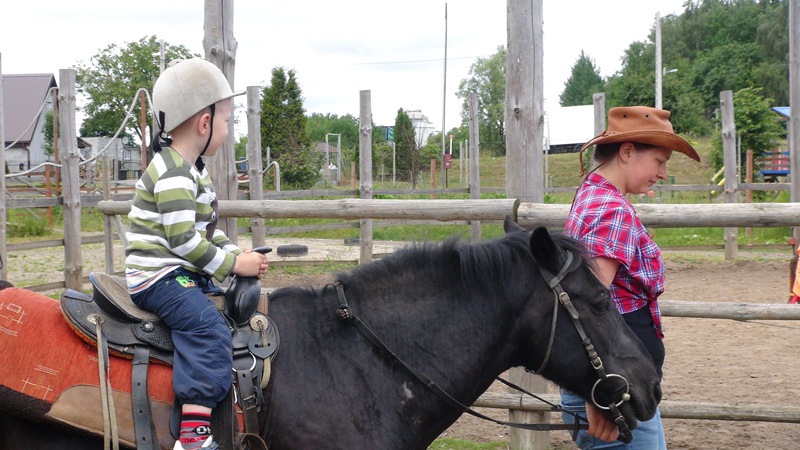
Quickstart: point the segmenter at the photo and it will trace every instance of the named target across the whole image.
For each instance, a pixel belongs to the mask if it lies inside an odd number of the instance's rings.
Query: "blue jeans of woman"
[[[619,441],[611,442],[603,441],[588,434],[586,430],[581,430],[575,442],[579,449],[615,449],[638,450],[666,450],[665,436],[660,414],[658,409],[654,417],[646,421],[639,421],[638,425],[633,431],[633,441],[629,444],[625,444]],[[567,412],[576,413],[585,418],[585,400],[576,394],[561,388],[562,417],[563,422],[570,424],[575,422],[574,417]]]
[[[169,274],[144,291],[132,295],[133,302],[141,308],[157,314],[170,329],[174,346],[173,387],[176,397],[183,404],[192,404],[213,408],[226,397],[232,382],[232,355],[231,332],[222,316],[217,310],[213,302],[207,298],[206,293],[222,291],[204,276],[179,268]]]

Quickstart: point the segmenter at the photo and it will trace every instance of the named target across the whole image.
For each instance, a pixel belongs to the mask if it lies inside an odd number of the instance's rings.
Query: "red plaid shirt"
[[[573,205],[565,226],[566,233],[582,242],[590,257],[605,257],[619,262],[619,267],[610,287],[610,295],[621,314],[633,312],[645,307],[649,307],[657,335],[663,339],[661,316],[657,298],[664,291],[665,281],[665,268],[660,249],[654,242],[637,216],[634,208],[618,189],[600,175],[592,172],[577,191]]]

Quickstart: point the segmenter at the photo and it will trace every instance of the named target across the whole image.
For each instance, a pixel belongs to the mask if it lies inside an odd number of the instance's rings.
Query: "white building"
[[[416,110],[409,110],[405,111],[410,120],[414,130],[416,143],[419,148],[427,144],[429,137],[436,132],[432,122],[418,109]]]

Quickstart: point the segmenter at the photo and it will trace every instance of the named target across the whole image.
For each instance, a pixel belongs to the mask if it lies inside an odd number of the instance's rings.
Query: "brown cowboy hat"
[[[669,119],[671,113],[669,111],[644,106],[612,107],[608,114],[608,129],[582,146],[579,157],[582,165],[582,155],[585,149],[593,145],[608,143],[633,142],[671,149],[682,153],[699,162],[700,158],[695,149],[683,138],[675,133]]]

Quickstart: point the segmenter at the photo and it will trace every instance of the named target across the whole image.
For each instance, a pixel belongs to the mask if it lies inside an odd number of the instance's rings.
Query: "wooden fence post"
[[[736,152],[736,128],[734,120],[734,112],[733,93],[729,90],[720,92],[720,100],[722,116],[722,133],[724,174],[725,178],[724,184],[725,202],[734,204],[737,203],[738,175]],[[724,227],[725,260],[736,260],[738,251],[738,229],[735,227]]]
[[[79,174],[79,150],[77,142],[75,111],[76,111],[76,89],[75,85],[76,69],[61,69],[59,73],[59,130],[58,143],[61,150],[61,157],[63,189],[63,210],[65,259],[64,263],[65,287],[76,290],[82,290],[81,219],[80,181]]]
[[[430,169],[430,174],[431,182],[430,180],[431,189],[436,189],[436,166],[437,162],[435,158],[431,158]],[[437,194],[433,193],[431,195],[431,199],[436,199],[436,195]]]
[[[234,1],[225,2],[217,0],[205,0],[204,11],[204,34],[203,43],[206,59],[221,69],[231,86],[234,86],[235,58],[238,45],[233,35],[234,11]],[[233,139],[233,127],[234,123],[232,119],[229,125],[229,134],[215,157],[209,159],[208,166],[219,199],[225,199],[236,200],[238,193],[238,182],[235,164],[235,151]],[[235,244],[238,238],[237,222],[235,218],[228,218],[218,222],[220,227]]]
[[[360,95],[359,144],[360,173],[359,171],[359,191],[361,199],[372,199],[373,192],[372,169],[372,124],[371,101],[371,90],[361,90]],[[372,219],[360,219],[360,251],[359,264],[364,264],[372,261],[373,245],[373,226]]]
[[[469,132],[468,153],[469,163],[469,183],[470,199],[480,199],[480,191],[481,187],[480,183],[479,166],[479,121],[478,116],[479,110],[478,97],[477,93],[473,92],[469,94]],[[470,221],[471,235],[471,242],[476,243],[481,241],[481,234],[480,221]]]
[[[248,131],[247,152],[249,183],[249,192],[251,200],[263,200],[263,183],[261,145],[260,116],[261,112],[260,105],[260,88],[257,86],[247,86],[247,121]],[[265,241],[265,222],[263,218],[251,218],[252,240],[252,247],[264,246]]]
[[[7,266],[8,259],[7,250],[7,235],[6,182],[5,169],[6,165],[5,154],[5,142],[3,100],[3,92],[2,57],[0,53],[0,167],[2,167],[2,176],[0,176],[0,206],[0,280],[7,280],[8,271]]]

